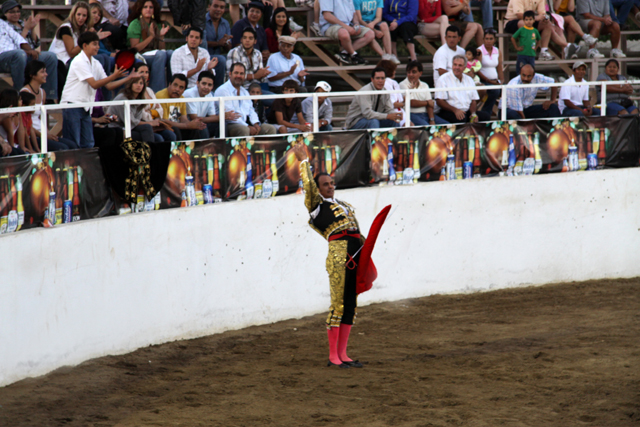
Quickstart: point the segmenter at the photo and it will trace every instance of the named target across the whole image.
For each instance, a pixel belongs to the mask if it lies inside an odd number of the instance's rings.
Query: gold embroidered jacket
[[[308,160],[300,163],[300,172],[305,192],[305,205],[309,212],[311,217],[309,221],[310,226],[327,240],[333,234],[347,230],[351,233],[360,233],[358,223],[355,216],[355,211],[353,207],[347,203],[335,199],[326,199],[321,196],[313,178]]]

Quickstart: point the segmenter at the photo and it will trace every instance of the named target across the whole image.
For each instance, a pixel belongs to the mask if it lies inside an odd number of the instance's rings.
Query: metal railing
[[[143,104],[165,104],[211,102],[217,102],[219,117],[224,116],[226,100],[238,100],[301,98],[313,97],[313,132],[319,132],[318,97],[352,97],[356,96],[400,93],[404,95],[405,111],[405,123],[411,123],[410,116],[412,94],[423,93],[427,92],[433,95],[439,92],[500,89],[502,98],[501,107],[501,121],[507,121],[507,110],[506,93],[507,89],[528,88],[536,88],[540,89],[567,86],[601,86],[600,102],[601,116],[606,116],[606,100],[607,86],[625,84],[640,85],[640,81],[583,81],[578,83],[562,83],[478,86],[468,87],[416,89],[408,89],[373,91],[325,92],[320,94],[316,92],[306,93],[251,96],[184,98],[125,100],[67,104],[49,104],[36,107],[23,107],[0,109],[0,114],[20,112],[33,112],[39,108],[41,113],[41,153],[47,152],[47,112],[72,108],[99,107],[107,107],[113,105],[124,105],[124,114],[123,120],[125,137],[131,137],[131,106]],[[219,138],[226,138],[225,120],[219,120]]]

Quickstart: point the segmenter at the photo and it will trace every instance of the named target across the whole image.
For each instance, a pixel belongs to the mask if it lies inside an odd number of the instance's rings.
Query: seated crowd
[[[313,98],[283,98],[275,100],[226,100],[222,119],[216,97],[228,97],[332,91],[327,81],[307,86],[308,72],[301,57],[293,51],[304,30],[290,17],[283,0],[211,0],[207,10],[171,9],[175,24],[180,26],[186,43],[174,50],[167,49],[165,38],[171,26],[163,21],[158,0],[96,0],[75,2],[64,23],[57,29],[48,51],[38,51],[40,40],[32,34],[40,16],[21,19],[22,6],[14,0],[4,1],[0,23],[0,71],[11,74],[14,88],[0,93],[0,108],[41,105],[47,103],[87,103],[106,100],[176,99],[174,103],[133,105],[129,119],[133,138],[151,142],[218,137],[221,119],[225,121],[225,135],[236,136],[310,131],[313,120]],[[634,89],[624,81],[617,58],[626,56],[620,49],[620,31],[630,14],[640,17],[640,10],[623,2],[599,0],[538,0],[510,0],[507,7],[505,32],[512,34],[511,41],[517,52],[516,77],[505,83],[502,55],[495,46],[497,35],[493,28],[492,0],[295,0],[314,8],[315,21],[309,29],[318,36],[336,40],[341,49],[334,57],[344,65],[362,65],[368,63],[357,51],[368,45],[380,58],[362,91],[429,89],[421,78],[426,65],[417,60],[414,37],[421,35],[442,42],[432,58],[434,88],[467,88],[463,90],[413,93],[408,106],[400,92],[353,97],[345,122],[345,129],[433,125],[490,120],[502,92],[498,89],[484,90],[483,85],[554,83],[554,79],[535,72],[535,60],[555,60],[548,45],[553,41],[565,59],[576,59],[567,82],[584,82],[588,66],[577,58],[582,47],[575,42],[583,39],[587,58],[603,58],[596,46],[600,35],[611,35],[611,57],[597,80],[622,82],[607,87],[606,115],[639,114],[630,96]],[[48,132],[47,148],[51,151],[90,147],[123,140],[124,106],[82,107],[62,110],[61,134]],[[588,85],[553,87],[550,101],[534,104],[539,88],[508,89],[506,98],[508,119],[595,115],[601,112],[590,105]],[[0,118],[0,156],[40,152],[41,110],[32,113],[6,114]],[[333,130],[333,106],[329,97],[319,97],[318,106],[320,131]],[[401,63],[397,45],[401,38],[408,54],[405,80],[395,81],[396,67]],[[474,22],[470,7],[480,7],[483,24]],[[204,102],[182,102],[180,98],[213,98]],[[136,58],[124,68],[121,59],[128,55]],[[228,3],[232,23],[223,18]],[[246,16],[239,17],[242,5]]]

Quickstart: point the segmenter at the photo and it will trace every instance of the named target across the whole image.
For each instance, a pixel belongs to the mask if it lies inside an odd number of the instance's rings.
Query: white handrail
[[[0,109],[0,115],[9,113],[24,112],[33,112],[40,107],[42,124],[41,133],[41,152],[46,153],[48,148],[47,139],[47,113],[52,110],[61,110],[73,108],[98,107],[107,107],[113,105],[123,105],[125,113],[124,121],[125,137],[130,137],[131,133],[130,110],[131,105],[152,104],[214,102],[219,104],[219,116],[225,113],[225,101],[238,100],[302,98],[313,97],[313,131],[317,133],[319,129],[318,112],[318,92],[311,93],[279,94],[252,96],[181,98],[153,99],[107,101],[69,104],[50,104],[27,107],[17,107]],[[492,85],[479,87],[483,90],[500,89],[502,93],[502,99],[506,100],[506,90],[521,88],[548,88],[566,86],[602,86],[600,100],[601,116],[606,116],[606,89],[608,85],[616,85],[623,84],[640,85],[640,80],[633,81],[588,81],[576,82],[524,84],[512,85]],[[324,92],[321,97],[352,97],[356,96],[398,93],[404,94],[405,98],[406,123],[410,123],[410,102],[412,93],[429,93],[434,94],[439,92],[477,90],[478,86],[468,87],[416,89],[401,89],[372,91]],[[507,105],[506,101],[502,103],[501,121],[507,121]],[[220,122],[220,137],[225,139],[225,120]]]

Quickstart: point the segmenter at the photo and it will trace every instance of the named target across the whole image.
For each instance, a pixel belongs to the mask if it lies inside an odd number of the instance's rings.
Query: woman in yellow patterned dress
[[[329,275],[331,296],[331,308],[326,320],[330,352],[328,366],[351,367],[362,368],[362,364],[349,358],[346,351],[351,328],[355,319],[357,305],[356,282],[357,265],[359,257],[358,253],[365,239],[360,232],[353,207],[334,198],[335,184],[330,175],[322,173],[313,178],[304,144],[294,146],[295,155],[300,162],[300,172],[305,192],[305,204],[311,217],[309,221],[310,226],[329,242],[329,251],[326,263],[326,268]]]

